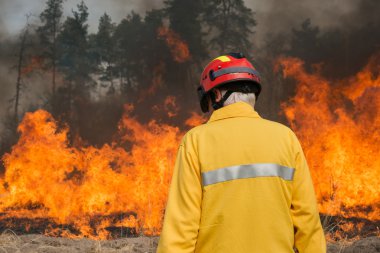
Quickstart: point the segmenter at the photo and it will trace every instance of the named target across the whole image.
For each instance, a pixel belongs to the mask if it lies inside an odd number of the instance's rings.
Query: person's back
[[[256,113],[250,104],[243,102],[237,102],[215,110],[208,122],[189,131],[184,137],[180,146],[167,207],[164,225],[157,253],[180,253],[184,252],[207,253],[253,253],[257,252],[292,253],[295,246],[300,252],[320,253],[325,252],[325,242],[319,219],[318,212],[309,171],[300,145],[294,133],[288,128],[280,124],[263,119]]]

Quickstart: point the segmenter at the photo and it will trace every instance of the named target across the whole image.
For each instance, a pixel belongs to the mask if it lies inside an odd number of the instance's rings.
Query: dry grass
[[[55,238],[42,235],[23,235],[19,236],[10,230],[6,230],[0,234],[0,253],[154,253],[156,250],[158,239],[157,237],[148,237],[126,238],[104,241],[96,241],[84,238],[82,239]],[[371,237],[354,242],[343,239],[337,243],[331,242],[328,243],[328,253],[375,253],[380,252],[380,237]]]
[[[96,241],[88,239],[79,239],[57,238],[40,235],[23,235],[19,236],[10,230],[5,230],[0,236],[0,253],[77,253],[154,253],[157,246],[158,238],[150,237],[126,238],[104,241]]]

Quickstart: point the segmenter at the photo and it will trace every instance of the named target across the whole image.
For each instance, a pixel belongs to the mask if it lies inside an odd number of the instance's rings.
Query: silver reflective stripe
[[[293,180],[294,168],[292,168],[276,164],[266,163],[260,164],[251,164],[234,166],[218,169],[211,171],[202,173],[202,178],[203,186],[205,186],[222,182],[238,179],[252,178],[261,177],[279,177],[285,180]]]

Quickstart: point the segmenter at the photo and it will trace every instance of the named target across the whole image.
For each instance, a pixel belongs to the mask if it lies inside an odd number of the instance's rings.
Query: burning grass
[[[40,110],[33,113],[27,113],[19,127],[21,135],[18,144],[12,148],[12,152],[3,156],[6,172],[2,182],[3,187],[0,208],[2,212],[1,218],[2,222],[13,217],[26,217],[30,219],[52,219],[58,224],[71,224],[82,236],[106,239],[110,233],[107,228],[115,226],[120,227],[133,228],[146,234],[156,234],[160,231],[163,212],[179,136],[179,129],[166,125],[159,125],[153,121],[146,125],[142,125],[126,115],[120,122],[121,141],[106,145],[100,148],[90,147],[69,147],[67,137],[68,129],[58,129],[57,124],[50,114],[45,111]],[[131,150],[126,150],[123,146],[128,140],[133,143]],[[94,234],[92,224],[98,224]],[[98,216],[103,217],[96,222]]]
[[[3,178],[1,178],[0,223],[2,228],[10,228],[22,233],[43,233],[47,235],[75,238],[109,239],[128,236],[147,235],[156,235],[160,233],[166,200],[178,144],[183,133],[177,127],[158,123],[153,120],[146,124],[142,124],[128,114],[134,109],[126,105],[126,111],[119,124],[119,134],[112,143],[99,148],[91,146],[73,146],[68,143],[68,128],[59,129],[56,121],[48,112],[41,110],[31,113],[27,113],[18,128],[20,135],[18,143],[3,158],[6,170]],[[194,116],[197,120],[200,116]]]
[[[126,106],[125,113],[119,123],[119,133],[113,141],[100,147],[79,144],[70,146],[68,138],[69,128],[58,128],[58,122],[47,112],[43,110],[27,113],[19,126],[20,138],[9,154],[4,155],[5,174],[0,180],[0,228],[11,228],[20,233],[42,233],[46,235],[73,238],[110,239],[128,236],[159,235],[176,153],[180,139],[185,129],[152,120],[144,125],[129,115],[133,107]],[[380,207],[379,190],[380,178],[378,150],[380,119],[378,115],[380,107],[380,96],[379,57],[375,58],[362,71],[349,79],[333,82],[326,79],[317,73],[310,74],[304,70],[302,60],[291,58],[278,61],[285,76],[297,80],[296,96],[283,105],[286,116],[299,137],[308,159],[316,190],[319,207],[324,216],[324,226],[331,240],[354,239],[358,237],[379,236]],[[169,117],[174,117],[178,112],[173,110],[174,97],[169,97],[161,107],[169,111]],[[199,124],[205,119],[194,113],[186,122],[190,127]]]
[[[297,84],[296,95],[289,101],[283,104],[284,112],[292,127],[300,139],[306,155],[312,175],[320,210],[324,214],[336,217],[353,218],[360,218],[376,222],[380,221],[380,169],[379,147],[380,139],[380,56],[375,56],[363,70],[349,78],[344,80],[334,81],[329,80],[320,75],[317,71],[313,73],[307,73],[301,60],[293,58],[284,58],[279,60],[279,64],[282,68],[284,76],[294,79]]]

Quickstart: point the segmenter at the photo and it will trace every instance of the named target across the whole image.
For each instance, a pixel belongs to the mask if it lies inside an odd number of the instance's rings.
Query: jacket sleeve
[[[201,184],[200,171],[197,157],[193,149],[186,148],[186,145],[182,143],[179,148],[170,188],[168,200],[165,213],[163,228],[160,238],[157,253],[194,253],[196,242],[198,235],[199,226],[201,211],[202,189]]]
[[[296,152],[295,160],[296,168],[294,178],[294,185],[292,198],[291,211],[295,232],[295,246],[299,253],[326,253],[326,243],[323,230],[321,224],[314,190],[308,166],[300,144],[295,136],[295,148]]]

